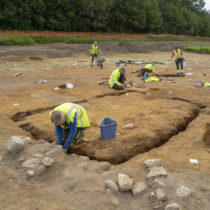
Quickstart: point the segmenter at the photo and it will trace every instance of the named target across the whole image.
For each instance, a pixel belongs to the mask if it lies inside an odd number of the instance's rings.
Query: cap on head
[[[121,66],[120,71],[124,71],[125,73],[126,69],[127,68],[122,67]]]
[[[177,45],[176,47],[175,45],[175,49],[178,49]]]

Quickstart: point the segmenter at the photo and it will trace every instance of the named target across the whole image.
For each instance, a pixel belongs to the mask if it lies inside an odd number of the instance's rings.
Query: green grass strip
[[[210,39],[202,38],[193,39],[193,38],[163,37],[159,38],[155,37],[139,38],[100,38],[93,37],[75,36],[55,36],[51,37],[37,36],[33,36],[15,35],[5,36],[1,35],[0,38],[0,45],[32,45],[37,44],[58,43],[60,42],[65,43],[91,43],[94,41],[105,41],[109,40],[116,41],[120,41],[124,42],[131,41],[178,41],[210,41]]]
[[[200,53],[210,54],[210,46],[188,46],[183,49],[186,51],[188,51]]]

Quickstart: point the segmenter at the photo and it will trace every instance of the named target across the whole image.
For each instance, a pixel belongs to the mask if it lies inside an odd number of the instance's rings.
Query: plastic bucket
[[[104,140],[110,139],[115,137],[116,136],[117,122],[118,121],[113,120],[110,118],[105,118],[101,121],[100,125],[101,139]]]

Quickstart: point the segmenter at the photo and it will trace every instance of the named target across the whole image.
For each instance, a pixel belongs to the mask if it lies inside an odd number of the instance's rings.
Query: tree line
[[[208,36],[210,35],[210,15],[204,8],[205,4],[204,0],[0,0],[0,30],[43,30],[66,31],[112,32],[137,33],[159,33],[182,34]]]

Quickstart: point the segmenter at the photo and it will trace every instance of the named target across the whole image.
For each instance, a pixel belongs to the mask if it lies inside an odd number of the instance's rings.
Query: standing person
[[[141,77],[142,77],[146,74],[147,77],[152,76],[153,76],[153,73],[155,69],[154,66],[154,64],[148,64],[144,66],[141,70],[139,74],[136,76]]]
[[[170,59],[169,60],[169,61],[172,60],[172,59],[175,55],[175,61],[177,69],[177,75],[184,76],[183,67],[183,60],[184,62],[183,56],[181,50],[177,47],[175,47],[175,48]],[[181,69],[179,68],[180,66],[181,68]]]
[[[64,103],[54,108],[50,113],[51,120],[55,125],[56,132],[57,138],[57,143],[58,145],[62,145],[64,151],[67,152],[69,148],[71,142],[74,140],[76,144],[78,144],[82,137],[85,129],[90,126],[89,120],[86,111],[82,106],[72,103]]]
[[[91,59],[91,68],[93,65],[94,59],[98,57],[98,53],[100,53],[100,50],[98,48],[97,41],[93,41],[95,42],[90,46],[90,53],[92,58]]]
[[[125,78],[126,69],[123,67],[119,68],[121,69],[117,69],[113,71],[108,82],[109,82],[109,86],[114,89],[119,90],[123,90],[126,86],[126,76]]]

